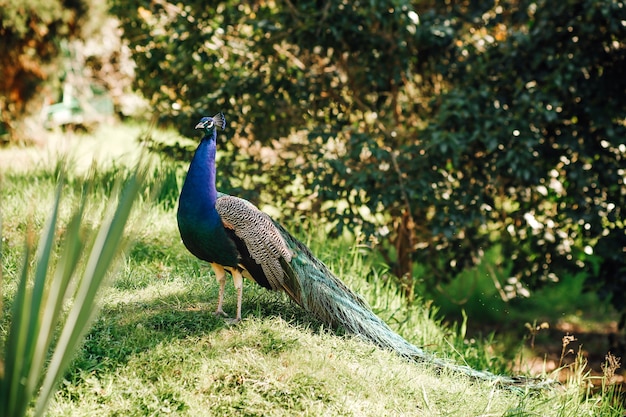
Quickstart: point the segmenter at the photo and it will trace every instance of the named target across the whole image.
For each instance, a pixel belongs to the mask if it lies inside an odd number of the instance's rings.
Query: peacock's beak
[[[204,129],[206,125],[206,122],[200,121],[202,122],[200,122],[196,125],[194,129],[198,130],[199,129]]]

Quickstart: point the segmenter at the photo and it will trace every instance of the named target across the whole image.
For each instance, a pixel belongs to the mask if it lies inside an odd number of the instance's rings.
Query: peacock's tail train
[[[410,343],[396,333],[381,319],[374,313],[363,298],[350,289],[327,268],[325,264],[316,258],[306,246],[295,238],[279,224],[275,223],[293,254],[288,270],[286,284],[291,287],[290,296],[308,312],[314,315],[326,324],[334,328],[341,327],[348,333],[359,337],[384,349],[390,350],[402,357],[415,362],[426,362],[440,369],[447,369],[464,374],[476,379],[490,381],[503,386],[524,387],[535,389],[542,388],[552,385],[552,381],[539,378],[500,376],[486,371],[480,371],[464,365],[458,365],[437,357]],[[298,294],[296,299],[292,294]]]

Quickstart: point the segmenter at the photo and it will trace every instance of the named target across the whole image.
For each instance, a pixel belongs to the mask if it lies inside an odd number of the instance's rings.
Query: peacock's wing
[[[217,211],[227,231],[232,231],[231,235],[238,247],[243,247],[240,251],[241,263],[258,283],[266,281],[273,290],[284,290],[296,303],[301,304],[301,289],[290,264],[293,255],[280,232],[271,218],[246,200],[220,193],[215,205]],[[260,277],[259,273],[265,275]]]

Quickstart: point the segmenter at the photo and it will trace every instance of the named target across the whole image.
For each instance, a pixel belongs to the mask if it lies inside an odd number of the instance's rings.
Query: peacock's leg
[[[238,323],[241,319],[242,300],[243,284],[243,277],[241,271],[237,269],[232,269],[232,274],[235,288],[237,292],[237,309],[236,318],[233,320],[231,320],[231,324]]]
[[[215,263],[210,263],[215,273],[217,282],[219,283],[219,287],[218,302],[217,308],[215,312],[216,315],[221,315],[227,317],[227,314],[223,310],[223,301],[225,288],[226,278],[226,272],[222,266]]]

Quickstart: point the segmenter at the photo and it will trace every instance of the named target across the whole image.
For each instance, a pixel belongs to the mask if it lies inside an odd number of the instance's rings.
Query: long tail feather
[[[329,270],[324,263],[317,259],[305,245],[296,239],[276,222],[277,226],[294,255],[290,264],[293,273],[292,282],[287,284],[294,287],[292,292],[299,294],[299,299],[294,299],[307,311],[334,328],[341,327],[346,331],[382,348],[390,350],[411,361],[429,363],[440,369],[447,369],[464,374],[476,379],[490,381],[505,386],[527,387],[533,389],[545,388],[553,384],[552,380],[538,378],[501,376],[485,371],[480,371],[464,365],[458,365],[437,357],[410,343],[396,333],[381,319],[375,315],[364,299],[350,289]]]

